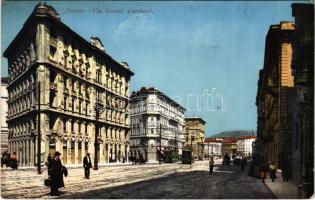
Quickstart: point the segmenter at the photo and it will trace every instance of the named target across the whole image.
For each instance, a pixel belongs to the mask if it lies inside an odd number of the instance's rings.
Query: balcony
[[[83,95],[80,91],[79,96],[79,98],[83,99]]]
[[[73,89],[72,94],[73,96],[77,96],[77,92],[74,90]]]
[[[69,94],[69,89],[68,88],[64,88],[64,92],[65,94]]]
[[[50,83],[50,90],[55,91],[57,91],[57,84],[55,83]]]

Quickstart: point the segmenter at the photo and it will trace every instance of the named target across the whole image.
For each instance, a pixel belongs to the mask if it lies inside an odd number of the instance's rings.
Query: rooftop
[[[206,122],[200,117],[185,117],[185,120],[188,121],[201,121],[204,125]]]
[[[141,89],[137,91],[133,91],[130,97],[133,100],[141,100],[136,98],[137,97],[142,96],[140,95],[145,95],[154,94],[165,99],[167,101],[171,102],[171,104],[175,106],[180,108],[181,109],[185,112],[186,110],[185,108],[166,95],[166,94],[160,91],[156,88],[152,87],[142,87]]]

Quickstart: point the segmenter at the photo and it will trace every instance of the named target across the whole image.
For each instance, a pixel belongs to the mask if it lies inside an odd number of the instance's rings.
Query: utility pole
[[[94,149],[95,147],[94,156],[94,170],[98,170],[98,155],[97,157],[98,153],[98,141],[97,141],[99,133],[99,127],[98,125],[99,115],[98,96],[98,92],[97,95],[95,109],[96,118],[95,127],[95,134]]]
[[[41,98],[40,91],[40,82],[38,82],[38,94],[37,92],[38,96],[38,125],[37,126],[38,130],[38,135],[37,133],[38,137],[37,146],[38,147],[37,152],[37,168],[38,174],[41,174],[41,130],[40,125],[41,127],[40,118],[40,103],[41,105],[40,96]]]
[[[160,150],[160,154],[159,163],[161,166],[162,162],[162,148],[161,150],[162,144],[161,146],[162,138],[162,126],[160,123],[160,133],[159,131],[160,145],[159,143],[160,147],[159,146]]]
[[[178,152],[177,139],[177,130],[175,130],[175,148],[176,162],[178,158],[178,153],[177,150]]]
[[[192,167],[192,162],[194,158],[193,157],[193,147],[192,142],[194,138],[191,134],[191,155],[190,168]]]

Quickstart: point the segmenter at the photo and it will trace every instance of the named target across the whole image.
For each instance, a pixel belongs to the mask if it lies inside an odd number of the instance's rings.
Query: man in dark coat
[[[48,176],[50,176],[50,171],[51,169],[50,168],[52,157],[50,153],[49,152],[46,163],[47,166]]]
[[[55,152],[54,156],[51,161],[50,167],[51,185],[51,195],[53,196],[57,195],[57,196],[61,194],[58,194],[58,190],[60,187],[64,187],[63,175],[62,168],[62,164],[60,159],[60,155],[61,155],[58,151],[56,152]]]
[[[92,166],[91,158],[90,157],[90,153],[86,153],[88,154],[84,157],[83,161],[83,165],[85,174],[85,178],[88,179],[89,179],[90,173],[90,169]]]

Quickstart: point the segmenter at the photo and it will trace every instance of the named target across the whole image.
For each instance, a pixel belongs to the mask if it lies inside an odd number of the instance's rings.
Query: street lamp
[[[191,165],[194,158],[193,157],[193,147],[192,143],[194,139],[194,137],[195,136],[191,135]]]
[[[41,128],[40,112],[41,114],[40,107],[40,103],[41,105],[40,98],[41,97],[40,90],[40,82],[38,82],[38,93],[37,91],[38,95],[38,125],[37,129],[38,127],[37,136],[38,136],[37,141],[38,139],[37,144],[37,168],[38,174],[39,174],[43,173],[41,171],[41,133],[40,126]]]
[[[102,142],[101,139],[98,138],[99,134],[99,115],[105,111],[106,110],[105,107],[100,107],[99,104],[99,95],[97,90],[96,102],[95,103],[94,109],[95,107],[95,115],[96,119],[95,124],[95,130],[94,147],[95,148],[94,155],[94,170],[98,170],[98,147],[101,142]]]
[[[160,127],[159,134],[159,147],[160,145],[159,149],[160,147],[159,151],[160,149],[159,155],[160,155],[159,159],[159,163],[161,166],[162,162],[162,148],[161,150],[162,146],[162,143],[161,145],[162,141],[162,125],[160,122],[160,126],[159,129]]]

